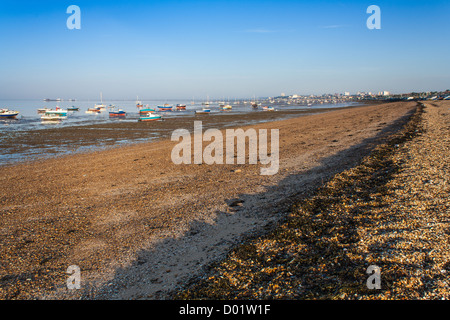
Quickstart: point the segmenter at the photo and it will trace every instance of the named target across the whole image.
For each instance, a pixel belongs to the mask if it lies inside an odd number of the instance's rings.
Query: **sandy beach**
[[[311,195],[314,190],[336,174],[355,166],[379,144],[402,127],[417,108],[417,102],[396,102],[377,105],[349,108],[284,120],[253,124],[252,129],[280,129],[280,168],[278,174],[271,176],[260,176],[260,164],[228,165],[174,165],[169,157],[176,142],[165,140],[5,166],[0,173],[0,252],[1,256],[0,279],[0,299],[72,299],[76,298],[127,299],[164,299],[184,285],[191,277],[203,275],[208,265],[225,257],[230,249],[251,237],[270,229],[287,216],[293,203]],[[81,269],[82,287],[79,291],[66,289],[67,267],[76,264]],[[192,120],[184,122],[182,128],[192,130]],[[244,122],[237,127],[246,128]]]

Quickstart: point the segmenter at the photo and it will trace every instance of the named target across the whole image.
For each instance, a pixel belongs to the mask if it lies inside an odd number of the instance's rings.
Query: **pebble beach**
[[[449,155],[450,102],[423,103],[402,130],[392,136],[388,142],[381,144],[358,165],[335,176],[312,196],[297,202],[287,220],[266,236],[254,239],[234,249],[225,260],[213,266],[202,280],[192,284],[177,297],[187,299],[272,299],[391,300],[446,300],[450,298],[448,276],[450,263],[449,248]],[[369,288],[367,284],[369,266],[377,266],[380,273],[380,285],[378,289]]]

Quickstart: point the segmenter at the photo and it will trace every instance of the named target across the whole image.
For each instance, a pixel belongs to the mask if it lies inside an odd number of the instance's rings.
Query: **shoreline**
[[[50,159],[4,168],[0,176],[2,183],[0,212],[2,219],[0,226],[1,252],[6,268],[0,272],[2,298],[17,299],[35,298],[56,299],[90,298],[125,299],[157,299],[162,298],[211,263],[225,255],[231,247],[253,232],[257,232],[285,217],[293,201],[308,194],[336,173],[353,166],[381,141],[397,130],[415,108],[415,102],[356,107],[286,120],[256,124],[253,128],[280,129],[280,173],[273,177],[259,176],[260,165],[173,165],[169,160],[174,141],[160,141]],[[69,293],[65,287],[66,270],[69,265],[80,265],[83,278],[83,290]]]
[[[211,127],[222,127],[231,123],[230,127],[234,127],[287,119],[308,115],[360,107],[365,105],[354,106],[353,105],[336,108],[326,108],[290,110],[281,109],[274,112],[252,111],[244,113],[222,112],[203,116],[192,114],[187,114],[180,117],[171,117],[166,120],[148,123],[141,123],[137,121],[112,121],[108,123],[92,124],[24,131],[18,131],[7,132],[2,139],[3,150],[0,158],[5,157],[4,161],[0,160],[0,167],[9,166],[31,161],[42,160],[81,153],[86,153],[133,145],[139,143],[145,143],[168,139],[172,131],[179,128],[193,129],[191,123],[195,120],[201,120]]]

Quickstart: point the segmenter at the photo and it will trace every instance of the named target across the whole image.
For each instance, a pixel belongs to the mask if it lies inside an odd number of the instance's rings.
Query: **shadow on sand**
[[[412,110],[405,115],[387,127],[381,128],[376,136],[365,140],[359,144],[320,160],[320,165],[301,173],[289,175],[283,179],[276,185],[267,187],[265,192],[253,194],[240,194],[238,198],[227,199],[228,212],[222,211],[216,212],[216,217],[213,223],[198,221],[192,223],[189,229],[184,235],[177,238],[166,238],[159,241],[150,249],[146,249],[139,251],[134,261],[129,267],[117,269],[113,279],[101,287],[86,289],[86,298],[93,299],[170,299],[172,294],[182,288],[185,283],[194,281],[207,273],[208,267],[226,257],[230,250],[249,239],[262,235],[270,231],[279,223],[285,220],[287,214],[291,212],[293,204],[304,198],[311,196],[315,190],[335,175],[358,165],[365,156],[369,155],[374,148],[402,128],[416,111]]]

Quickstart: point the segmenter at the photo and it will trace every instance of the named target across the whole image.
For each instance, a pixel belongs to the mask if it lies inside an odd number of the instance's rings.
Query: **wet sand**
[[[170,292],[180,287],[190,278],[203,272],[205,266],[225,255],[232,246],[284,218],[292,203],[305,196],[335,174],[353,166],[380,142],[401,127],[416,108],[416,102],[400,102],[352,108],[286,120],[262,123],[250,126],[256,129],[280,129],[280,169],[278,175],[262,177],[259,173],[260,165],[173,165],[170,155],[175,142],[166,140],[67,156],[3,167],[0,176],[0,251],[2,258],[0,272],[0,297],[4,299],[57,298],[77,298],[162,299]],[[69,291],[66,287],[66,268],[71,265],[78,265],[82,273],[82,290]],[[192,130],[192,119],[186,123],[186,129]]]

